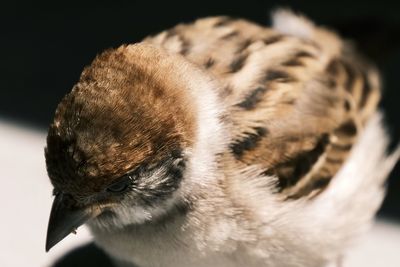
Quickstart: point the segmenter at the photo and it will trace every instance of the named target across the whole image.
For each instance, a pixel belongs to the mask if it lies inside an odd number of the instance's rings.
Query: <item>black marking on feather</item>
[[[313,180],[298,192],[295,193],[288,196],[287,195],[287,199],[292,199],[292,200],[301,198],[305,196],[307,196],[314,191],[318,190],[319,191],[316,195],[312,196],[314,197],[320,193],[322,189],[327,187],[332,179],[332,177],[330,176],[321,176],[319,177],[314,177]]]
[[[353,120],[349,120],[347,121],[339,126],[340,127],[335,130],[335,133],[344,134],[348,136],[355,136],[357,133],[357,127],[354,122]]]
[[[236,57],[231,63],[229,66],[230,69],[229,70],[230,73],[234,73],[240,71],[243,67],[245,64],[246,58],[247,60],[248,54],[246,53]]]
[[[253,42],[253,40],[249,39],[247,39],[245,40],[239,44],[239,46],[237,48],[235,53],[240,53],[248,48]]]
[[[310,187],[311,190],[308,191],[311,191],[317,189],[321,189],[327,187],[330,182],[332,179],[332,177],[331,176],[327,176],[325,177],[320,177],[317,179],[315,179]]]
[[[132,189],[138,196],[143,204],[150,206],[154,206],[171,196],[180,186],[186,166],[186,160],[183,155],[181,149],[175,149],[168,156],[158,161],[155,165],[143,164],[135,170],[129,174],[132,178]],[[159,177],[150,183],[148,181],[148,175],[153,172],[157,172],[161,170]]]
[[[182,36],[180,36],[181,41],[182,43],[181,42],[181,47],[180,54],[185,55],[187,55],[189,53],[191,46],[191,42],[187,39]]]
[[[301,51],[297,52],[294,56],[297,58],[315,58],[315,56],[309,52],[305,51]]]
[[[178,33],[178,32],[175,28],[170,30],[169,30],[166,35],[165,38],[166,39],[172,38],[173,37],[177,35]]]
[[[347,63],[343,61],[342,64],[347,77],[346,78],[345,85],[344,85],[346,90],[350,92],[351,92],[353,87],[356,75],[355,70]]]
[[[327,73],[328,73],[333,76],[337,76],[339,72],[340,64],[338,60],[337,59],[333,59],[328,65],[326,69]]]
[[[346,112],[350,111],[351,109],[351,105],[349,100],[347,99],[345,99],[344,102],[344,107]]]
[[[223,17],[212,26],[214,27],[221,27],[225,26],[229,24],[233,21],[235,20],[231,17]]]
[[[220,91],[219,95],[222,97],[225,97],[231,94],[232,94],[233,90],[232,86],[231,85],[227,85]]]
[[[172,166],[174,165],[169,166],[166,172],[167,175],[171,177],[171,178],[177,180],[175,179],[181,180],[183,176],[183,171],[185,167],[186,163],[183,161],[185,160],[181,160],[177,165],[178,166]]]
[[[266,128],[262,127],[258,127],[254,129],[256,133],[246,133],[246,137],[241,140],[238,140],[234,143],[230,145],[230,148],[236,159],[240,159],[243,155],[245,151],[248,151],[253,149],[257,147],[257,145],[261,140],[262,138],[268,134],[268,130]]]
[[[221,37],[222,40],[228,40],[238,35],[239,35],[239,31],[233,31]]]
[[[324,83],[328,89],[336,89],[337,87],[337,83],[335,79],[330,77],[328,78],[324,81]]]
[[[283,66],[304,66],[303,62],[298,58],[293,58],[291,59],[290,59],[282,63]]]
[[[296,53],[295,53],[292,58],[282,63],[282,65],[287,66],[304,66],[304,63],[300,60],[303,58],[314,58],[314,54],[313,56],[311,53],[304,51],[300,51]]]
[[[351,150],[352,146],[352,144],[342,144],[332,143],[332,146],[331,144],[332,149],[340,151],[346,152],[350,150]]]
[[[313,197],[314,197],[319,194],[322,190],[328,186],[332,179],[332,176],[327,176],[319,175],[321,176],[313,177],[313,179],[306,186],[299,191],[289,196],[288,195],[288,199],[298,199],[302,197],[307,196],[311,193],[317,191],[318,191],[317,194],[312,196]]]
[[[329,137],[326,133],[320,137],[318,142],[313,149],[309,151],[301,152],[290,159],[284,162],[280,163],[273,168],[268,170],[266,174],[271,175],[277,176],[279,180],[278,185],[279,190],[282,190],[286,188],[294,185],[303,177],[308,173],[317,161],[321,155],[325,152],[326,148],[329,143]]]
[[[338,165],[336,164],[341,164],[343,163],[343,159],[342,158],[338,159],[333,158],[329,157],[327,157],[326,160],[327,163],[333,164]]]
[[[292,82],[296,81],[296,79],[288,73],[284,71],[278,70],[268,70],[265,76],[264,81],[264,82],[275,81],[279,82],[283,82],[287,83],[288,82]]]
[[[312,40],[308,39],[302,39],[301,41],[305,44],[313,47],[318,50],[321,50],[321,48],[319,44]]]
[[[282,40],[285,37],[282,35],[275,35],[277,36],[273,36],[265,38],[263,41],[265,45],[270,45],[278,42]]]
[[[209,59],[205,62],[204,67],[207,69],[211,68],[215,63],[215,60],[214,59],[210,57],[211,58],[207,58]]]
[[[257,88],[248,94],[243,101],[236,105],[244,109],[249,110],[254,109],[258,103],[262,100],[262,98],[267,90],[265,87],[257,87]]]
[[[296,103],[296,99],[294,98],[290,98],[283,100],[283,102],[281,103],[288,105],[294,105]]]
[[[364,72],[363,71],[362,76],[363,82],[364,84],[361,97],[359,104],[359,108],[362,109],[365,105],[367,101],[368,97],[370,94],[372,89],[370,84],[366,73]]]
[[[170,158],[176,159],[180,159],[183,158],[183,154],[182,149],[178,148],[176,149],[171,150],[170,154],[169,152]]]

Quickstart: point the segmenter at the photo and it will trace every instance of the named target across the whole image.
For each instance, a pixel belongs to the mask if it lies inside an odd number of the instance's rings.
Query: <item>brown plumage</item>
[[[225,17],[218,17],[199,20],[193,23],[180,25],[144,41],[164,48],[171,52],[181,54],[187,59],[211,73],[221,82],[220,93],[221,99],[229,108],[229,119],[232,125],[230,130],[233,134],[229,152],[232,156],[232,160],[248,165],[258,164],[269,174],[279,176],[279,190],[291,197],[306,196],[313,191],[323,189],[339,169],[346,158],[364,123],[374,111],[379,99],[380,91],[376,70],[352,49],[351,45],[343,42],[333,33],[319,27],[317,32],[318,38],[312,39],[286,35],[274,29],[266,28],[244,20]]]
[[[156,72],[149,70],[148,56],[156,57],[157,51],[144,49],[138,54],[131,54],[128,48],[124,46],[115,51],[109,50],[97,57],[92,64],[83,71],[79,82],[58,106],[53,123],[50,127],[47,140],[46,159],[49,174],[55,187],[74,195],[87,196],[100,191],[114,180],[135,169],[140,165],[148,165],[155,164],[173,152],[192,144],[194,132],[194,114],[189,112],[190,101],[185,94],[178,90],[180,86],[167,71],[171,66],[171,62],[162,62]],[[130,64],[135,61],[135,68]]]
[[[46,159],[48,173],[55,189],[55,198],[50,218],[46,246],[48,250],[81,224],[87,222],[98,244],[117,259],[143,267],[223,266],[320,267],[339,258],[354,238],[366,228],[383,198],[382,183],[400,154],[399,150],[389,157],[385,155],[387,140],[376,108],[380,95],[379,75],[373,66],[360,56],[351,45],[332,32],[288,11],[275,12],[273,27],[267,28],[245,20],[226,17],[211,17],[180,25],[137,43],[102,52],[83,72],[79,81],[58,107],[47,138]]]

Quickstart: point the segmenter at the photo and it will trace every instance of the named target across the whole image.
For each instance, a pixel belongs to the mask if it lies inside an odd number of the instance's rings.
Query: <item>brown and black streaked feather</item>
[[[379,83],[376,71],[333,33],[323,28],[309,28],[314,31],[312,37],[284,33],[272,28],[266,28],[244,20],[222,17],[214,17],[196,21],[190,24],[183,24],[144,41],[166,48],[170,52],[181,54],[190,61],[211,73],[221,84],[221,101],[230,108],[229,119],[232,123],[232,137],[226,157],[231,157],[231,164],[257,165],[262,167],[266,175],[272,175],[278,178],[277,190],[289,198],[299,198],[305,196],[311,196],[327,186],[344,162],[366,121],[375,109],[379,98]]]

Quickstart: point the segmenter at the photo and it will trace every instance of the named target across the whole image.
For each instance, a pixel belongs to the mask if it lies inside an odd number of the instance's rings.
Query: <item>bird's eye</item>
[[[122,179],[114,183],[109,186],[108,186],[106,190],[109,192],[116,193],[120,193],[124,192],[130,187],[131,183],[131,177],[129,176],[127,176]]]

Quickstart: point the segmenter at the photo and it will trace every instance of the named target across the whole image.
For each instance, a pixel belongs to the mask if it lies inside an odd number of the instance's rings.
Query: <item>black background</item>
[[[262,24],[269,24],[269,12],[275,7],[288,7],[304,13],[315,21],[335,29],[344,36],[355,40],[359,48],[376,62],[384,75],[385,92],[381,106],[386,113],[389,127],[393,137],[398,143],[400,135],[400,51],[400,1],[317,1],[184,1],[180,2],[164,1],[108,1],[64,2],[54,1],[47,3],[15,1],[8,5],[2,4],[0,11],[1,84],[0,91],[0,119],[12,120],[45,130],[51,119],[56,106],[64,94],[68,92],[78,79],[83,67],[91,62],[95,55],[107,48],[140,41],[145,35],[153,34],[181,22],[187,22],[201,17],[221,14],[247,18]],[[380,214],[392,219],[400,219],[400,171],[398,166],[392,174],[390,180],[389,193]],[[42,151],[37,152],[42,156]]]

